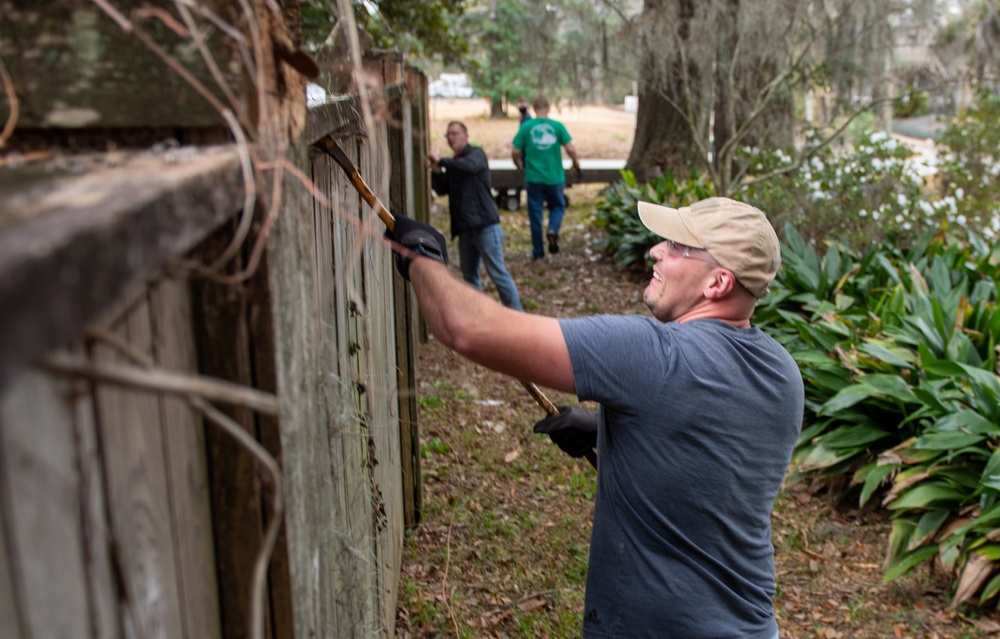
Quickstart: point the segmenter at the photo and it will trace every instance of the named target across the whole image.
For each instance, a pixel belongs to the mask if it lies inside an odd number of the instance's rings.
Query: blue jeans
[[[527,182],[526,186],[528,211],[533,249],[533,257],[540,257],[544,255],[542,226],[543,216],[543,204],[547,204],[549,211],[549,217],[548,230],[558,234],[563,220],[565,210],[564,183],[549,185]]]
[[[463,232],[459,236],[459,244],[460,264],[463,278],[478,290],[482,291],[482,284],[480,276],[480,263],[485,263],[487,272],[497,289],[503,305],[518,311],[523,311],[518,291],[512,278],[506,269],[503,254],[504,235],[500,224],[493,224],[481,229]]]

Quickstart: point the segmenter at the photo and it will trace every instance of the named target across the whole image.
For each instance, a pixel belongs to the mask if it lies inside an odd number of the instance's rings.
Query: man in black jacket
[[[432,186],[437,195],[448,195],[452,238],[458,236],[461,271],[465,280],[481,291],[480,264],[484,262],[488,274],[498,290],[502,303],[506,306],[519,311],[523,309],[517,288],[505,266],[503,254],[504,235],[499,222],[499,213],[491,192],[491,181],[487,157],[483,149],[468,144],[468,134],[466,126],[462,122],[452,121],[447,126],[447,141],[454,154],[453,158],[440,158],[432,154],[428,156],[428,164],[432,171]]]

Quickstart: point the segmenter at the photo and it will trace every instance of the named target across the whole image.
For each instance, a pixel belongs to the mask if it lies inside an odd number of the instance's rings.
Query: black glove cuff
[[[418,255],[424,256],[438,261],[442,263],[447,263],[447,258],[443,255],[437,240],[431,234],[420,231],[412,231],[407,236],[405,246]]]

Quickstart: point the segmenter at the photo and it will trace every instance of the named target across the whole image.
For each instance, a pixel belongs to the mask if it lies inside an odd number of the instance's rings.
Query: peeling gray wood
[[[52,349],[73,339],[84,325],[126,291],[144,283],[200,241],[212,229],[242,207],[243,183],[237,152],[234,146],[182,148],[166,152],[70,159],[0,172],[0,309],[0,390],[14,372]]]
[[[162,425],[162,436],[178,579],[178,588],[183,636],[210,638],[221,636],[213,534],[203,429],[201,421],[185,401],[161,394],[158,399]],[[185,281],[163,280],[151,291],[150,298],[153,348],[157,363],[170,370],[192,372],[197,369],[191,324],[193,319],[189,291]]]
[[[12,578],[23,637],[81,637],[80,629],[91,627],[87,594],[86,557],[83,532],[80,527],[80,480],[74,447],[73,416],[68,385],[32,371],[20,376],[0,398],[0,498]]]
[[[162,431],[165,427],[157,394],[98,384],[96,392],[110,522],[110,532],[114,542],[114,559],[121,568],[123,595],[122,620],[126,636],[145,637],[182,637],[179,571],[170,506],[169,487]],[[108,328],[145,357],[152,357],[152,330],[148,300],[144,297]],[[98,344],[93,347],[93,357],[99,361],[123,361],[123,356],[106,346]]]
[[[77,461],[80,471],[81,519],[83,531],[84,552],[89,559],[87,566],[87,593],[90,609],[90,639],[118,639],[122,632],[120,619],[119,594],[115,584],[115,549],[112,544],[105,489],[105,475],[99,438],[95,399],[92,386],[81,380],[72,382],[78,392],[74,396],[73,408]]]
[[[147,127],[191,127],[224,126],[223,120],[214,107],[148,47],[93,3],[85,0],[48,0],[44,2],[5,0],[0,3],[0,15],[3,21],[0,54],[12,78],[19,103],[18,128]],[[221,100],[221,93],[197,48],[152,17],[137,17],[132,10],[150,3],[165,9],[176,18],[167,1],[121,0],[111,3],[122,15],[151,36],[159,46]],[[202,27],[208,36],[207,46],[226,82],[238,96],[242,95],[242,66],[235,41],[210,25]],[[218,0],[205,3],[230,23],[234,23],[236,3]],[[11,110],[5,92],[0,91],[0,121],[5,121]],[[245,103],[228,106],[238,113],[246,109]]]
[[[20,628],[19,612],[15,598],[11,572],[11,563],[8,559],[8,546],[5,540],[4,526],[0,525],[0,635],[8,639],[22,639],[23,635]]]
[[[337,96],[330,99],[324,104],[309,109],[305,138],[305,142],[310,145],[329,135],[364,132],[365,124],[362,117],[362,96],[355,95]],[[404,83],[394,83],[366,92],[367,103],[371,113],[377,114],[385,109],[386,104],[400,100],[406,91]]]
[[[284,464],[284,487],[287,500],[285,517],[292,582],[295,633],[297,637],[340,637],[335,630],[335,593],[331,582],[335,564],[330,552],[336,535],[337,518],[334,511],[333,476],[339,472],[331,461],[326,430],[329,417],[321,389],[326,383],[317,350],[322,331],[316,298],[317,274],[313,251],[315,231],[311,198],[300,186],[289,179],[283,195],[283,210],[269,237],[268,250],[272,260],[268,271],[275,336],[276,383],[281,397],[281,445]],[[289,158],[298,165],[305,165],[306,157]]]

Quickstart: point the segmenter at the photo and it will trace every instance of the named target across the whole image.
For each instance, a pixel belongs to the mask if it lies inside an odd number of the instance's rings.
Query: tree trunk
[[[738,26],[739,0],[726,0],[722,5],[716,17],[717,48],[714,69],[715,84],[713,134],[711,172],[718,195],[729,195],[733,176],[733,158],[732,145],[734,134],[734,128],[738,126],[739,98],[738,90],[734,85],[736,81],[732,70],[738,55],[739,39]]]
[[[647,0],[638,25],[641,33],[640,68],[644,70],[640,79],[639,102],[635,137],[626,166],[642,182],[669,171],[685,175],[692,167],[701,165],[702,161],[693,137],[691,124],[677,107],[685,108],[687,104],[683,82],[685,74],[694,75],[691,60],[686,70],[679,48],[685,44],[690,32],[689,23],[694,17],[695,8],[692,0]],[[661,47],[668,40],[673,41],[674,47]]]
[[[643,88],[639,92],[639,102],[634,140],[625,169],[632,171],[640,182],[649,180],[668,171],[685,174],[696,164],[696,151],[693,147],[690,128],[681,115],[663,96],[657,88]]]
[[[490,118],[492,119],[505,118],[506,116],[503,97],[501,97],[496,99],[490,98]]]

